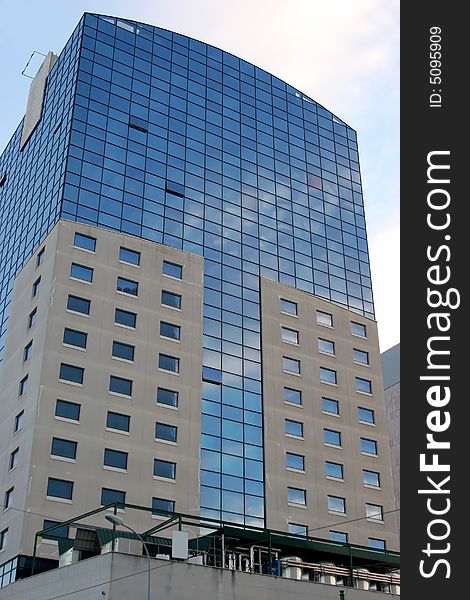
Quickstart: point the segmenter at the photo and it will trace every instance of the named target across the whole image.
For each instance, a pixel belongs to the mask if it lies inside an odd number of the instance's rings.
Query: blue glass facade
[[[373,318],[373,305],[356,137],[355,132],[324,108],[272,75],[230,54],[187,37],[147,25],[86,14],[49,76],[43,119],[22,153],[18,150],[21,125],[1,159],[0,172],[8,176],[1,195],[0,268],[4,274],[1,301],[7,305],[14,274],[59,217],[116,230],[204,256],[205,262],[203,402],[201,454],[201,513],[206,516],[264,526],[264,495],[259,277],[275,279]]]

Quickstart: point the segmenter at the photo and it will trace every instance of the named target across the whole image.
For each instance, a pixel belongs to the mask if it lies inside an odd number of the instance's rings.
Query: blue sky
[[[134,19],[173,30],[215,45],[258,65],[286,81],[323,105],[357,130],[367,219],[374,293],[381,351],[399,343],[399,14],[399,0],[357,0],[224,0],[45,0],[0,0],[0,71],[2,75],[2,92],[0,96],[0,152],[4,148],[24,113],[30,80],[20,75],[32,52],[60,52],[83,12],[97,12]]]

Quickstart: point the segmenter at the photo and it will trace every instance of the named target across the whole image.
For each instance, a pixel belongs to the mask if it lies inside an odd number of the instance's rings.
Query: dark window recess
[[[125,504],[126,492],[124,491],[106,488],[102,488],[101,493],[101,505],[106,505],[114,503]]]
[[[86,350],[87,342],[87,333],[67,328],[65,327],[63,337],[63,344],[81,348]]]
[[[91,301],[87,299],[81,298],[69,294],[67,302],[67,309],[76,312],[87,315],[89,315],[90,311],[90,307]]]
[[[108,411],[107,416],[106,426],[111,429],[122,431],[129,432],[130,422],[130,416],[121,414],[110,411]]]
[[[104,465],[107,466],[120,469],[125,470],[127,469],[128,455],[126,452],[119,451],[106,448],[104,451]]]
[[[73,365],[69,365],[62,362],[60,366],[59,379],[64,381],[68,381],[79,384],[83,384],[84,368],[78,367]]]
[[[153,497],[152,500],[152,513],[157,515],[160,511],[173,513],[175,509],[175,502],[176,501]]]
[[[77,442],[72,441],[59,438],[53,438],[51,448],[51,455],[70,459],[75,460],[76,458],[77,446]]]
[[[59,528],[54,526],[60,525],[60,522],[46,519],[43,522],[43,529],[48,529],[54,527],[54,529],[49,533],[45,533],[41,536],[47,539],[68,538],[69,532],[69,525],[61,525]]]
[[[139,131],[146,133],[148,132],[148,122],[135,116],[131,115],[129,119],[129,127],[130,127]]]
[[[76,421],[79,421],[80,415],[80,404],[75,403],[58,399],[57,399],[56,403],[55,416]]]
[[[126,326],[126,327],[135,328],[136,324],[137,314],[131,312],[116,308],[115,311],[115,323]]]
[[[166,192],[177,196],[183,198],[185,195],[185,190],[184,186],[175,182],[170,181],[166,181],[165,190]]]
[[[0,176],[0,187],[1,189],[4,185],[7,179],[7,175],[5,172],[4,174]]]

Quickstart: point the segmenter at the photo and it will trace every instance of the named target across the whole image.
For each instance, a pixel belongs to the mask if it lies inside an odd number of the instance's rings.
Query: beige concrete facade
[[[8,545],[0,554],[0,564],[18,554],[31,554],[34,533],[42,528],[44,519],[63,521],[100,506],[102,488],[126,491],[125,502],[151,507],[153,497],[175,500],[175,511],[197,514],[199,503],[199,462],[201,399],[203,261],[200,257],[140,239],[61,220],[24,267],[15,281],[0,396],[3,418],[0,424],[1,494],[14,488],[12,507],[0,514],[0,532],[8,527]],[[72,500],[64,500],[47,496],[48,477],[73,482]],[[52,438],[77,442],[76,459],[51,456]],[[103,466],[104,448],[128,453],[127,470]],[[80,415],[78,421],[55,416],[56,399],[80,404]],[[59,379],[60,363],[84,368],[83,384],[66,382]],[[176,463],[176,480],[155,477],[153,473],[154,458]],[[155,516],[129,511],[126,522],[141,531],[156,525]],[[131,417],[129,432],[106,428],[108,410]],[[64,327],[87,334],[86,350],[63,344]],[[155,440],[155,422],[177,426],[177,443]],[[110,375],[133,381],[131,397],[109,392]],[[113,340],[135,346],[133,362],[111,357]],[[157,386],[178,392],[178,408],[155,403]],[[114,324],[115,307],[137,314],[136,329]],[[67,309],[69,294],[91,301],[89,316]],[[160,320],[181,326],[181,340],[177,341],[160,337]],[[179,359],[179,375],[158,369],[159,352]],[[92,284],[70,277],[71,263],[93,268]],[[140,283],[137,297],[115,290],[118,276]],[[74,247],[75,232],[96,238],[96,251],[92,252]],[[181,295],[181,310],[161,305],[162,289]],[[140,267],[119,261],[120,246],[140,253]],[[163,260],[183,266],[181,280],[161,274]],[[55,544],[47,541],[39,547],[39,556],[57,556]],[[9,470],[10,455],[18,448],[17,465]],[[28,384],[23,394],[19,395],[20,382],[27,376]],[[15,421],[23,411],[21,427],[15,433]],[[27,320],[36,309],[36,322],[30,327]],[[105,526],[103,515],[98,515],[93,524]],[[25,347],[32,341],[31,353],[25,362]],[[39,289],[34,297],[32,287],[40,276]],[[38,256],[44,248],[43,262],[38,265]]]
[[[293,288],[264,279],[261,287],[265,461],[267,527],[286,531],[290,524],[308,525],[309,535],[328,539],[330,530],[348,534],[349,543],[368,545],[369,539],[384,540],[387,549],[398,550],[398,542],[393,511],[395,507],[391,482],[389,450],[376,323],[352,312]],[[304,471],[286,467],[286,452],[304,456]],[[306,491],[305,506],[288,501],[288,487]],[[303,436],[296,437],[285,433],[285,419],[303,424]],[[325,461],[342,465],[343,478],[326,477]],[[302,405],[284,401],[284,387],[302,392]],[[366,503],[382,507],[384,514],[383,520],[366,518]],[[300,375],[283,371],[283,356],[300,362]],[[341,434],[341,447],[324,443],[324,428]],[[380,487],[363,484],[363,470],[379,473]],[[328,496],[345,499],[345,512],[328,510]],[[337,384],[321,383],[320,367],[336,372]],[[339,415],[323,412],[322,398],[337,400]],[[361,438],[377,442],[377,456],[361,451]],[[374,411],[374,425],[359,421],[358,407]],[[298,333],[298,344],[282,341],[282,326]],[[297,316],[281,311],[281,298],[297,304]],[[356,377],[371,382],[372,394],[356,391]],[[334,356],[319,351],[318,338],[334,343]],[[351,333],[351,322],[362,324],[366,327],[366,338]],[[353,349],[368,353],[368,365],[359,364],[354,359]],[[317,323],[316,311],[332,316],[332,327]]]

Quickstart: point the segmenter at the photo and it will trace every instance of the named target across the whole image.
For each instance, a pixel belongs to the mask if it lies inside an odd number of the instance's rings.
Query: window
[[[83,281],[88,283],[92,283],[93,277],[93,269],[76,263],[72,263],[70,271],[70,277],[77,280]]]
[[[333,318],[332,314],[316,310],[316,318],[317,324],[322,325],[328,327],[333,327]]]
[[[44,247],[38,252],[36,260],[36,267],[38,267],[42,264],[43,264],[45,257],[45,247]]]
[[[152,497],[152,513],[157,515],[160,511],[173,513],[175,510],[175,501],[159,498]]]
[[[14,427],[14,433],[18,432],[19,431],[23,428],[24,418],[24,410],[23,410],[15,416]]]
[[[5,530],[0,531],[0,550],[4,550],[7,546],[8,538],[8,533],[9,529],[7,528],[3,529]]]
[[[342,464],[325,461],[325,469],[326,477],[330,478],[343,480],[343,466]]]
[[[356,384],[356,391],[359,392],[368,394],[372,394],[372,384],[370,380],[363,379],[358,377],[355,378]]]
[[[305,456],[297,454],[288,452],[286,452],[286,467],[290,469],[301,471],[305,471]]]
[[[4,496],[3,509],[4,511],[8,509],[13,505],[14,495],[14,487],[12,487],[6,491]]]
[[[29,385],[29,375],[27,375],[20,381],[19,388],[19,397],[20,397],[26,393],[28,389]]]
[[[385,551],[386,549],[386,544],[385,540],[373,538],[368,538],[368,546],[369,548],[381,551]]]
[[[30,358],[32,353],[32,349],[33,341],[31,341],[25,346],[23,354],[23,361],[25,362]]]
[[[329,369],[322,367],[320,367],[320,381],[324,383],[333,384],[337,384],[337,372],[334,370]]]
[[[135,346],[127,344],[121,342],[113,341],[112,348],[112,355],[113,357],[132,362],[134,360],[134,356]]]
[[[55,412],[55,416],[74,421],[79,421],[80,415],[80,410],[81,406],[77,403],[57,399],[56,403]]]
[[[360,438],[361,452],[366,454],[373,455],[377,455],[377,443],[376,441],[364,438]]]
[[[322,397],[322,412],[326,414],[337,415],[339,415],[339,403],[338,401]]]
[[[281,327],[282,337],[282,341],[289,343],[298,345],[299,343],[299,332],[285,327]]]
[[[133,381],[127,379],[111,375],[109,383],[109,391],[115,393],[131,397],[132,393],[132,387]]]
[[[361,407],[358,407],[358,421],[362,423],[371,424],[375,424],[375,415],[374,410],[369,409]]]
[[[160,322],[160,336],[170,339],[176,340],[180,340],[181,327],[177,325],[172,324],[165,322]]]
[[[130,426],[130,416],[110,411],[107,412],[106,428],[112,429],[120,431],[129,432]]]
[[[41,277],[40,277],[33,283],[32,292],[32,297],[36,297],[40,290],[41,281]]]
[[[48,534],[43,534],[45,535],[41,536],[47,539],[63,537],[61,538],[68,538],[69,534],[69,525],[62,525],[56,528]],[[60,522],[46,519],[43,522],[43,529],[48,529],[60,524]]]
[[[283,357],[283,371],[286,372],[294,374],[300,374],[300,361],[298,360],[287,357]]]
[[[105,467],[106,466],[122,470],[127,470],[128,453],[111,449],[106,448],[104,451],[104,459],[103,463]]]
[[[365,510],[367,519],[377,521],[383,522],[384,519],[383,514],[383,506],[368,503],[367,502],[365,506],[366,512]]]
[[[138,296],[138,282],[133,281],[122,277],[117,277],[117,291],[126,294],[134,296]]]
[[[346,533],[330,530],[329,533],[329,540],[333,542],[343,543],[347,543],[348,541],[348,534]]]
[[[119,260],[124,263],[136,266],[140,266],[140,259],[141,255],[140,252],[124,248],[125,247],[120,247],[119,256]]]
[[[84,368],[79,367],[63,363],[62,362],[60,366],[59,377],[60,380],[74,383],[82,385],[84,376]]]
[[[18,447],[10,453],[9,466],[9,470],[12,470],[17,466],[19,457],[19,447]]]
[[[77,442],[72,441],[53,437],[52,441],[51,450],[51,455],[74,460],[76,459]]]
[[[155,476],[174,480],[176,477],[176,463],[158,459],[154,459],[154,463],[153,474]]]
[[[157,404],[162,404],[167,406],[178,407],[178,392],[159,387],[157,390],[156,400]]]
[[[288,403],[293,404],[300,406],[302,405],[302,394],[300,390],[292,389],[293,388],[284,387],[284,401]]]
[[[296,504],[306,506],[307,502],[306,501],[306,490],[300,489],[298,488],[288,487],[288,503],[292,504]]]
[[[297,524],[293,523],[289,523],[288,526],[288,533],[292,535],[302,536],[303,537],[307,537],[308,535],[308,526],[306,525]]]
[[[131,312],[117,308],[115,310],[115,316],[114,320],[115,324],[116,324],[135,329],[136,325],[137,315],[136,313]]]
[[[297,316],[298,312],[298,310],[297,303],[284,299],[280,298],[280,311],[285,314],[294,315],[292,316]]]
[[[47,496],[69,500],[71,500],[73,495],[73,482],[54,478],[48,478],[47,489]]]
[[[337,447],[341,447],[341,434],[340,432],[324,428],[326,429],[322,430],[324,431],[324,443],[330,445],[336,446]]]
[[[80,348],[86,349],[87,341],[87,333],[67,328],[65,327],[63,337],[63,344]]]
[[[285,434],[296,437],[303,437],[303,423],[291,420],[286,419],[285,422]]]
[[[364,351],[354,348],[353,350],[353,354],[354,362],[364,365],[369,365],[369,353],[365,351]]]
[[[177,428],[178,427],[158,422],[157,422],[155,426],[155,439],[160,440],[167,441],[175,443],[177,442]]]
[[[352,335],[364,338],[366,338],[366,326],[362,324],[355,322],[351,322],[351,331]]]
[[[341,497],[331,496],[328,495],[327,499],[328,503],[328,511],[336,512],[341,513],[346,513],[346,504],[345,499]]]
[[[161,305],[169,307],[176,309],[181,309],[181,302],[182,298],[181,295],[168,291],[162,290],[161,297]]]
[[[125,505],[126,492],[118,490],[106,488],[102,488],[101,493],[101,504],[103,506],[116,503],[121,505]]]
[[[159,358],[158,367],[159,369],[175,373],[179,373],[179,358],[178,358],[163,354],[159,354]]]
[[[92,237],[76,232],[74,238],[74,247],[89,251],[94,253],[96,248],[96,239]]]
[[[28,319],[28,329],[29,329],[34,326],[37,320],[37,308],[34,308],[32,312],[29,314]]]
[[[319,338],[318,339],[318,351],[332,356],[335,356],[335,346],[334,342],[327,340]]]
[[[182,280],[182,275],[183,267],[178,264],[170,262],[164,260],[163,262],[162,273],[167,276],[177,279]]]
[[[91,302],[90,300],[75,296],[69,294],[67,302],[67,310],[85,315],[89,315]]]
[[[375,472],[363,469],[363,482],[365,486],[376,487],[380,487],[380,474],[377,472]]]

